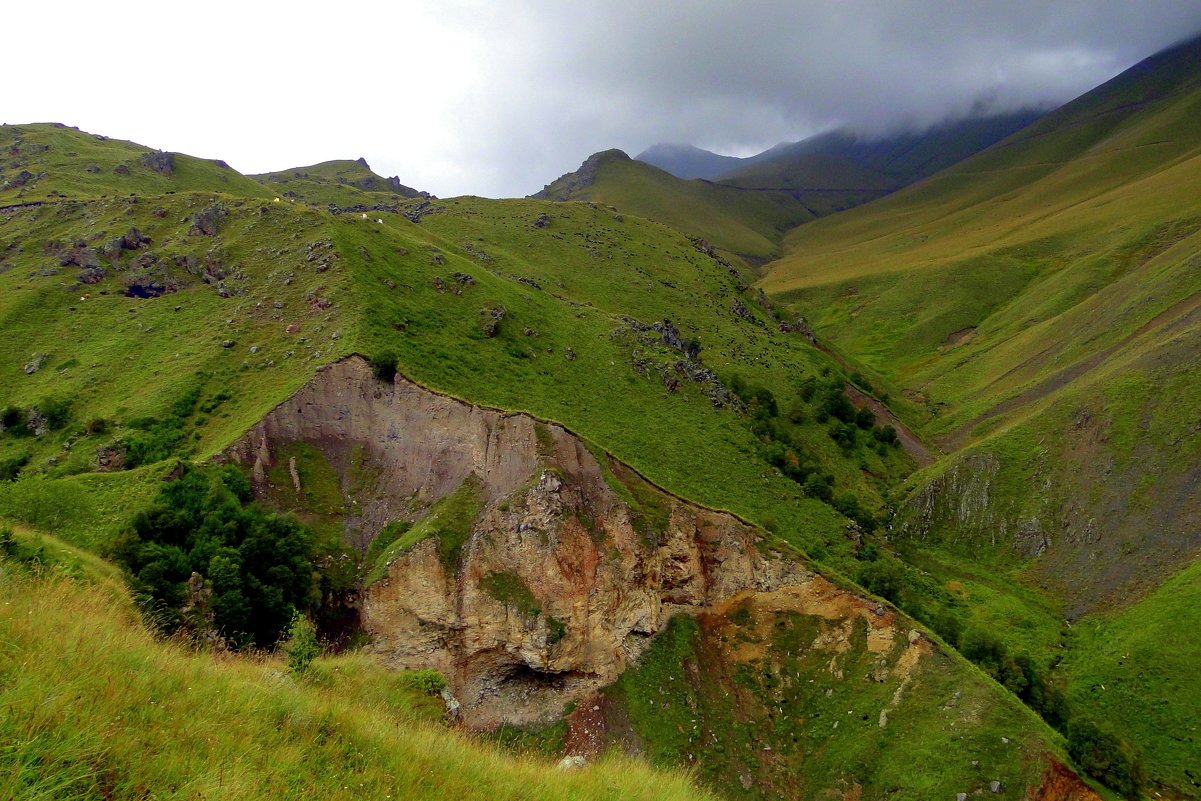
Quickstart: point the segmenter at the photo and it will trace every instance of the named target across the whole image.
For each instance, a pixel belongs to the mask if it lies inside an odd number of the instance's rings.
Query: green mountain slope
[[[373,172],[364,159],[353,160],[337,160],[304,167],[252,176],[257,181],[287,199],[303,201],[313,205],[346,208],[384,204],[394,205],[400,200],[426,196],[424,193],[401,184],[398,177],[385,178]]]
[[[980,155],[880,201],[797,228],[786,240],[787,255],[769,267],[761,286],[808,318],[833,347],[875,371],[905,394],[911,420],[951,454],[901,488],[898,526],[916,562],[942,565],[950,581],[984,568],[1048,592],[1053,606],[1042,610],[1000,582],[980,607],[1024,609],[1028,641],[1045,640],[1047,660],[1064,660],[1074,699],[1131,736],[1168,792],[1197,798],[1197,787],[1185,772],[1201,755],[1185,731],[1130,724],[1125,717],[1137,702],[1163,711],[1161,721],[1187,719],[1196,711],[1196,692],[1142,680],[1121,708],[1080,683],[1115,672],[1099,640],[1067,638],[1056,618],[1106,609],[1109,617],[1091,624],[1119,639],[1132,631],[1192,625],[1167,609],[1157,588],[1201,553],[1201,493],[1195,380],[1200,283],[1201,201],[1194,188],[1201,182],[1201,41],[1194,40],[1158,54]]]
[[[858,414],[844,422],[846,370],[755,301],[729,265],[673,228],[585,203],[413,199],[368,215],[332,213],[266,196],[168,190],[157,197],[70,198],[0,210],[0,409],[4,414],[0,443],[0,516],[55,530],[71,543],[105,551],[121,526],[175,474],[175,459],[202,460],[221,452],[325,365],[355,352],[371,355],[435,391],[562,424],[671,492],[761,525],[772,549],[808,556],[840,586],[854,588],[838,574],[868,578],[891,565],[862,531],[886,515],[886,491],[914,468],[901,450],[876,437]],[[1060,738],[953,651],[929,644],[918,625],[872,599],[859,597],[859,619],[886,619],[899,633],[886,643],[815,620],[779,618],[816,642],[845,642],[852,655],[835,695],[780,694],[773,714],[793,720],[763,743],[792,749],[787,760],[762,769],[749,754],[738,758],[755,782],[804,758],[827,766],[796,792],[803,797],[842,783],[887,776],[896,797],[917,798],[1004,783],[1000,796],[1018,798],[1039,784],[1046,755],[1063,755]],[[204,708],[224,709],[214,698],[237,693],[256,678],[212,677],[208,658],[185,656],[162,663],[163,696],[178,704],[151,721],[164,728],[193,709],[174,695],[179,677],[211,676]],[[670,731],[643,723],[661,673],[634,675],[618,693],[640,724],[639,740],[666,764],[693,765]],[[308,788],[351,773],[358,757],[327,751],[319,732],[286,751],[282,769]],[[335,713],[336,700],[298,701],[307,716],[335,715],[333,740],[430,759],[423,747],[357,732],[354,711]],[[118,731],[122,742],[96,763],[125,783],[173,773],[121,757],[155,743],[154,728]],[[766,704],[749,720],[728,694],[704,695],[708,719],[732,724],[724,743],[746,748],[748,729],[773,718]],[[51,719],[21,757],[65,753],[54,765],[71,764],[71,742],[94,749],[65,714]],[[281,747],[276,718],[253,716],[242,740],[215,740],[211,754],[263,755]],[[814,749],[833,713],[828,697],[856,712],[854,759]],[[787,644],[763,655],[762,672],[818,679],[832,664],[824,659],[799,660]],[[917,641],[933,649],[915,682],[884,684],[878,656],[898,660]],[[48,661],[22,686],[19,720],[28,720],[45,698],[35,690],[67,681]],[[961,765],[934,775],[907,767],[918,753],[924,761],[965,741]],[[259,761],[245,797],[274,793],[280,775]],[[114,634],[114,651],[127,664],[160,664],[140,645],[129,651]],[[747,675],[742,689],[778,689],[767,675]],[[717,667],[743,675],[749,669],[715,656]],[[394,726],[368,714],[368,729],[393,732]],[[23,629],[21,653],[43,647]],[[892,703],[894,723],[880,726],[878,714]],[[674,661],[671,675],[683,682],[688,662]],[[90,698],[97,688],[81,683],[75,694]],[[94,721],[113,708],[89,706]],[[383,787],[386,769],[365,780]],[[963,713],[937,711],[954,700]],[[712,750],[713,765],[733,764]],[[63,777],[56,767],[36,776]]]
[[[170,192],[201,191],[234,194],[244,197],[265,197],[269,191],[219,161],[208,161],[181,154],[158,151],[133,143],[90,134],[59,124],[46,124],[0,125],[0,206],[36,202],[69,196],[75,198],[113,197],[134,194],[158,195]]]
[[[608,151],[591,156],[577,172],[564,175],[532,197],[540,199],[589,201],[612,206],[622,212],[652,219],[695,237],[702,237],[728,253],[760,263],[777,254],[779,241],[784,231],[814,216],[805,206],[785,192],[745,191],[701,181],[683,181],[660,169],[631,159],[620,151]]]

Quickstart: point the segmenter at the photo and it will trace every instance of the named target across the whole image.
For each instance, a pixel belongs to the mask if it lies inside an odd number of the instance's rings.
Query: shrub
[[[872,432],[873,436],[879,441],[889,445],[896,445],[899,441],[897,430],[891,425],[884,425],[886,426],[874,428]]]
[[[402,674],[403,683],[413,688],[430,695],[439,694],[447,685],[446,680],[441,673],[431,669],[419,669]]]
[[[837,383],[828,387],[824,396],[822,404],[822,409],[829,417],[833,417],[845,423],[854,423],[857,414],[856,410],[847,397],[841,385]]]
[[[875,415],[869,407],[865,406],[858,409],[855,415],[855,422],[858,427],[865,430],[871,430],[875,424]]]
[[[1069,755],[1086,774],[1097,779],[1118,792],[1127,799],[1138,799],[1144,782],[1143,770],[1140,762],[1130,746],[1113,734],[1103,730],[1089,719],[1077,719],[1068,726],[1067,741]]]
[[[288,640],[285,650],[287,656],[288,672],[296,676],[304,675],[309,669],[312,663],[321,653],[321,647],[318,641],[316,629],[312,622],[298,610],[293,616],[288,632]]]
[[[251,495],[248,481],[235,467],[191,469],[179,479],[165,485],[150,508],[134,516],[130,526],[113,542],[112,557],[124,568],[135,591],[157,625],[170,633],[185,625],[182,608],[190,600],[188,582],[193,573],[201,575],[212,590],[211,607],[213,623],[219,633],[235,643],[267,647],[274,646],[297,612],[313,609],[321,599],[314,587],[314,534],[296,521],[243,504]]]
[[[109,427],[108,421],[104,418],[97,417],[91,419],[85,424],[84,433],[88,436],[93,436],[103,434],[107,432]]]
[[[386,350],[374,354],[369,360],[373,375],[378,380],[390,383],[394,381],[397,371],[398,357],[396,353],[390,350]]]
[[[21,453],[16,455],[0,459],[0,481],[11,481],[17,478],[21,470],[30,460],[29,454],[25,453]]]
[[[26,412],[21,408],[14,406],[7,406],[0,415],[0,425],[2,425],[5,432],[17,436],[28,436],[32,433],[28,426],[28,418]]]
[[[866,564],[859,571],[859,583],[871,592],[894,603],[898,603],[905,583],[904,569],[901,564],[894,559],[888,558],[881,558]]]
[[[36,408],[46,419],[47,428],[57,431],[63,429],[69,421],[72,402],[68,399],[54,398],[45,398],[38,403]]]

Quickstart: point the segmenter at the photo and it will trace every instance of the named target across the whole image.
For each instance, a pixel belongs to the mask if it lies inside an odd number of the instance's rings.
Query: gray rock
[[[174,154],[170,152],[158,151],[143,154],[141,158],[141,163],[150,169],[161,174],[170,175],[173,173],[174,165]]]
[[[31,375],[37,372],[46,362],[49,358],[49,355],[44,353],[35,353],[29,362],[23,368],[26,374]]]

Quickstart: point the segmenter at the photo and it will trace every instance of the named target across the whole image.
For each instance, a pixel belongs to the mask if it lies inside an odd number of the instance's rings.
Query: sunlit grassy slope
[[[630,159],[619,151],[606,151],[590,158],[579,172],[566,175],[546,187],[537,197],[560,201],[590,201],[611,206],[622,212],[655,220],[692,236],[701,237],[727,252],[759,262],[776,255],[784,231],[814,216],[812,212],[786,192],[744,190],[703,181],[684,181],[648,164]]]
[[[11,562],[0,561],[0,687],[0,795],[9,799],[157,798],[162,799],[420,799],[690,799],[711,797],[679,774],[657,771],[625,758],[605,759],[580,772],[558,771],[551,762],[520,758],[451,732],[439,723],[442,699],[427,695],[405,676],[381,669],[367,656],[351,655],[320,660],[303,680],[286,675],[282,659],[255,659],[194,652],[181,644],[158,640],[144,629],[130,603],[85,582],[56,577],[33,578]]]

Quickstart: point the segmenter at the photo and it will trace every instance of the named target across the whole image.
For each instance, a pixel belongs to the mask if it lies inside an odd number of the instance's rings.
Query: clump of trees
[[[292,518],[274,514],[251,503],[251,485],[236,467],[187,468],[181,477],[165,485],[149,509],[137,514],[112,547],[112,557],[124,568],[134,590],[152,620],[163,632],[214,630],[235,647],[270,647],[276,644],[297,613],[315,613],[322,600],[322,578],[315,566],[321,561],[315,532]]]
[[[836,378],[823,382],[812,376],[800,383],[798,400],[784,415],[775,396],[769,389],[749,383],[739,375],[726,378],[725,384],[743,403],[751,420],[751,430],[762,444],[764,458],[783,474],[799,484],[807,495],[831,505],[866,531],[876,529],[878,522],[854,493],[836,493],[833,477],[807,449],[795,432],[795,427],[811,419],[826,426],[832,439],[849,453],[864,445],[874,448],[882,454],[899,443],[896,431],[892,426],[878,427],[871,409],[865,408],[857,410],[846,397],[841,379]]]

